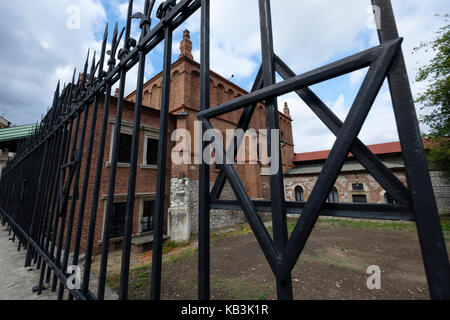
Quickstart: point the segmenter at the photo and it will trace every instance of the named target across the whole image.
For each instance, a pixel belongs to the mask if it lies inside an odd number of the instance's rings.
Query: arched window
[[[328,202],[331,203],[339,203],[339,198],[337,189],[334,186],[333,188],[330,194],[329,193]]]
[[[304,190],[301,186],[297,186],[295,189],[295,197],[297,202],[304,202]]]

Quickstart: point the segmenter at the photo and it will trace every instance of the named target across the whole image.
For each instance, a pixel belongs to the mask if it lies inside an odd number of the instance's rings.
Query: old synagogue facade
[[[144,85],[144,90],[135,204],[132,249],[137,250],[151,249],[156,186],[162,73],[155,76]],[[166,186],[165,231],[166,237],[176,241],[188,240],[191,234],[197,232],[198,182],[198,170],[199,166],[195,164],[196,148],[191,149],[191,164],[175,164],[171,162],[171,153],[178,144],[174,141],[169,141]],[[171,65],[171,84],[169,130],[169,138],[176,129],[185,129],[190,133],[194,144],[195,131],[198,126],[197,114],[200,110],[200,65],[194,60],[191,52],[192,48],[189,32],[185,31],[180,47],[181,51],[179,59]],[[110,228],[111,239],[110,244],[112,250],[121,247],[126,207],[133,127],[135,91],[124,100],[119,150],[119,154],[113,213]],[[116,124],[115,118],[117,101],[117,93],[111,100],[99,201],[95,237],[95,251],[100,252],[102,238],[111,162],[113,132]],[[248,164],[235,166],[252,199],[269,199],[269,177],[261,175],[261,164]],[[244,90],[211,70],[210,87],[211,107],[248,93]],[[280,129],[284,145],[282,150],[284,171],[293,168],[294,149],[292,133],[292,121],[287,106],[284,113],[279,112]],[[211,214],[211,228],[218,228],[246,221],[241,212],[214,210]],[[236,129],[242,110],[213,119],[213,125],[225,135],[226,129]],[[250,127],[257,132],[265,127],[265,117],[264,104],[258,104]],[[86,218],[83,224],[82,248],[86,243],[90,220]],[[90,184],[86,206],[86,214],[92,210],[92,187]],[[219,171],[217,166],[211,165],[211,184],[215,181]],[[223,196],[229,199],[234,199],[231,189],[226,185]],[[98,153],[100,138],[97,134],[94,146],[94,155]],[[98,120],[103,116],[103,100],[100,101]],[[101,131],[101,121],[97,121],[96,133]],[[85,134],[89,135],[91,128]]]
[[[200,156],[195,146],[199,140],[195,139],[199,124],[196,115],[200,110],[200,64],[194,61],[189,31],[185,30],[180,47],[180,57],[171,65],[171,83],[169,129],[169,138],[178,128],[190,133],[193,147],[181,151],[176,140],[169,139],[165,200],[165,236],[175,241],[187,241],[192,233],[197,233],[198,217],[199,168],[194,160]],[[162,73],[155,76],[144,85],[143,104],[134,213],[132,249],[138,251],[150,249],[153,241],[153,223],[156,188]],[[323,151],[295,155],[292,125],[289,108],[285,103],[283,112],[279,112],[283,172],[285,176],[285,198],[290,201],[307,201],[329,152]],[[110,226],[110,249],[117,249],[121,247],[124,226],[131,155],[131,146],[136,92],[125,98],[119,145],[119,154],[112,220]],[[337,182],[330,195],[328,202],[355,203],[393,203],[394,199],[377,183],[357,161],[350,156],[345,163]],[[95,252],[101,249],[110,170],[117,97],[117,93],[111,100],[99,201],[95,237]],[[237,171],[251,198],[255,200],[270,200],[270,178],[261,174],[262,162],[236,165]],[[211,107],[237,97],[247,94],[245,90],[211,70],[210,85]],[[405,172],[399,143],[389,143],[369,147],[395,175],[406,184]],[[244,214],[239,211],[211,210],[211,228],[215,229],[245,222]],[[448,213],[450,205],[448,184],[441,179],[438,173],[432,173],[436,196],[441,213]],[[226,129],[236,129],[242,110],[212,119],[212,124],[226,137]],[[265,106],[261,102],[257,107],[249,127],[259,134],[259,129],[265,129]],[[180,151],[187,152],[191,161],[177,165],[171,161],[171,153]],[[93,182],[90,181],[85,212],[90,214],[93,204]],[[85,218],[83,223],[82,250],[86,243],[90,218]],[[211,186],[219,173],[219,166],[211,165]],[[236,199],[227,183],[222,199]],[[97,133],[94,145],[94,155],[99,153],[100,137]],[[103,99],[100,100],[98,119],[103,117]],[[101,131],[101,122],[97,121],[96,133]],[[245,150],[249,150],[249,142],[246,138]],[[89,135],[92,128],[88,128],[85,135]],[[87,153],[87,145],[82,152]]]

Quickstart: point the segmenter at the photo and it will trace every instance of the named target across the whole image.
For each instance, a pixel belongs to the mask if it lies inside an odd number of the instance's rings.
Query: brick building
[[[335,203],[369,203],[382,204],[395,202],[392,198],[353,156],[349,155],[343,167],[336,183],[328,199],[328,202]],[[285,173],[285,179],[286,199],[293,201],[306,201],[311,193],[324,164],[331,150],[296,154],[294,161],[296,167],[290,170]],[[402,157],[400,142],[394,142],[367,146],[384,164],[388,168],[406,185],[405,166]],[[446,214],[450,213],[450,187],[438,171],[431,171],[430,174],[432,179],[433,187],[440,214]]]
[[[147,248],[152,242],[154,203],[156,192],[157,156],[161,94],[162,73],[158,73],[144,85],[143,106],[140,139],[135,208],[134,207],[133,249],[140,250]],[[197,233],[198,205],[198,165],[193,164],[197,155],[195,147],[191,149],[192,164],[184,164],[178,165],[171,162],[171,153],[177,142],[169,141],[168,153],[165,228],[166,235],[176,241],[188,240],[191,233]],[[169,130],[169,138],[176,129],[186,129],[191,135],[193,144],[198,144],[194,138],[198,125],[196,114],[200,111],[200,64],[193,60],[189,31],[185,30],[180,47],[180,57],[171,67],[171,84]],[[117,171],[113,216],[111,227],[111,250],[121,246],[127,194],[133,126],[134,106],[137,93],[133,92],[125,98],[119,146],[119,163]],[[110,109],[101,186],[95,237],[95,251],[99,251],[101,244],[110,170],[110,159],[115,121],[117,97],[112,97]],[[269,177],[261,176],[261,163],[242,165],[237,165],[238,172],[252,199],[268,199],[270,194],[269,188]],[[245,90],[211,70],[210,87],[211,107],[232,99],[247,94]],[[292,129],[292,121],[289,114],[289,110],[286,105],[283,113],[279,113],[281,135],[284,141],[283,150],[283,171],[293,168],[294,152]],[[218,228],[244,221],[243,213],[237,212],[214,210],[211,214],[211,228]],[[236,111],[213,120],[213,125],[225,135],[225,129],[235,129],[242,111]],[[265,128],[265,119],[264,104],[258,104],[250,127],[256,131]],[[92,206],[92,198],[93,178],[91,178],[86,205],[86,212],[88,217]],[[90,219],[86,218],[83,225],[83,234],[82,247],[85,246]],[[216,166],[211,166],[211,184],[219,172]],[[97,133],[94,145],[94,155],[98,153],[100,138]],[[103,100],[100,99],[98,119],[103,118]],[[225,197],[233,198],[231,188],[225,187]],[[97,121],[96,133],[101,132],[101,121]],[[89,127],[86,136],[90,134]]]
[[[199,123],[196,115],[200,110],[200,64],[193,59],[189,30],[185,30],[180,47],[180,57],[171,65],[171,93],[170,97],[169,138],[177,129],[184,129],[190,133],[192,148],[180,148],[179,139],[169,140],[166,185],[165,236],[175,241],[187,241],[192,233],[197,233],[198,214],[199,167],[194,160],[199,157],[198,139]],[[144,250],[151,247],[156,186],[162,76],[161,72],[145,83],[143,91],[143,104],[137,177],[132,246],[133,250]],[[283,112],[279,112],[279,119],[282,143],[283,171],[285,175],[286,200],[307,200],[330,151],[295,154],[291,119],[289,109],[285,103]],[[119,146],[119,162],[117,172],[113,214],[111,226],[111,249],[121,248],[123,228],[127,198],[135,99],[137,94],[133,92],[125,98]],[[388,203],[394,201],[354,158],[349,157],[329,198],[329,202]],[[109,180],[113,137],[117,99],[117,92],[111,100],[108,126],[95,237],[95,251],[100,252]],[[245,163],[235,167],[251,198],[255,200],[270,199],[269,177],[261,175],[262,163],[253,164]],[[210,85],[211,107],[248,93],[245,90],[211,70]],[[370,146],[371,150],[406,184],[405,172],[399,142]],[[211,228],[216,229],[246,221],[241,211],[211,210]],[[440,177],[439,173],[431,172],[441,214],[449,210],[448,186]],[[242,110],[212,119],[212,124],[226,137],[226,129],[236,129]],[[265,129],[265,106],[261,102],[256,108],[250,127],[259,135],[259,129]],[[82,249],[86,243],[92,200],[93,177],[91,178],[86,205],[87,214],[83,226]],[[176,164],[171,161],[171,153],[188,152],[191,163]],[[222,199],[236,199],[227,183]],[[211,165],[211,186],[219,173],[217,166]],[[94,155],[98,153],[100,138],[97,133],[94,145]],[[100,99],[98,119],[103,118],[103,99]],[[250,139],[245,139],[245,153],[250,149]],[[96,133],[101,131],[101,121],[97,121]],[[85,136],[89,136],[91,128],[88,128]]]
[[[11,123],[4,118],[0,116],[0,175],[3,168],[7,163],[11,159],[15,156],[19,142],[29,137],[29,136],[35,129],[37,125],[27,125],[15,126],[11,127]]]
[[[5,117],[0,116],[0,129],[4,128],[8,128],[11,124],[9,121],[4,118]]]

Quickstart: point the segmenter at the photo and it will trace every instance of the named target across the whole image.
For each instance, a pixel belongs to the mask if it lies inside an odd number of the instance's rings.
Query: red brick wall
[[[198,120],[195,114],[200,111],[200,65],[196,62],[183,56],[172,65],[170,109],[172,113],[184,112],[188,113],[187,119],[178,120],[177,128],[186,128],[194,141],[194,122]],[[246,94],[246,91],[215,73],[211,71],[210,88],[210,102],[212,107]],[[268,198],[268,193],[264,186],[263,181],[268,181],[268,177],[262,177],[260,173],[261,165],[236,165],[237,170],[250,196],[255,199]],[[283,113],[279,113],[280,130],[284,132],[286,145],[282,147],[283,167],[283,173],[293,167],[294,151],[292,128],[292,120]],[[160,108],[160,101],[162,74],[160,73],[145,84],[143,103],[158,109]],[[238,110],[212,119],[213,126],[221,131],[224,138],[226,129],[235,129],[243,110]],[[263,103],[258,103],[250,127],[256,131],[266,128],[265,107]],[[189,171],[189,166],[172,166],[173,177],[182,178],[187,177],[191,180],[198,180],[198,168]],[[211,180],[215,179],[218,173],[212,166],[211,171]],[[135,100],[135,92],[127,98],[131,101]],[[192,159],[195,155],[194,150],[192,150]],[[247,149],[247,160],[248,158],[248,147]]]
[[[104,161],[102,164],[102,171],[97,216],[95,230],[95,250],[97,254],[101,247],[101,242],[103,235],[103,228],[105,208],[111,170],[110,165],[110,154],[113,132],[115,125],[117,98],[112,98],[108,119]],[[134,212],[133,234],[138,234],[140,201],[139,194],[156,194],[156,185],[157,169],[142,166],[144,159],[144,147],[145,131],[141,129],[140,134],[138,166],[136,185],[136,190],[137,198],[135,199]],[[83,223],[81,253],[85,249],[87,241],[93,197],[94,186],[99,152],[104,110],[103,105],[103,98],[100,101],[95,130],[95,135],[93,151],[93,156],[91,165],[84,221]],[[115,198],[126,198],[128,192],[129,166],[117,168],[115,193]],[[144,107],[142,113],[141,126],[150,127],[159,131],[159,111]],[[82,168],[80,178],[80,197],[81,195],[81,185],[85,183],[83,180],[88,149],[89,139],[91,132],[90,126],[92,119],[92,105],[91,108],[88,121],[88,130],[86,130],[86,140],[83,152]],[[126,127],[124,123],[133,123],[134,113],[134,103],[125,102],[123,109],[122,124],[122,128]],[[167,229],[167,211],[169,204],[169,195],[171,168],[170,162],[168,162],[167,169],[166,189],[165,232]],[[169,138],[175,127],[175,120],[172,116],[169,123]],[[75,239],[75,232],[78,221],[75,221],[75,227],[71,238]],[[169,141],[168,157],[173,144]],[[79,202],[76,209],[79,213]]]
[[[175,166],[171,164],[170,155],[175,143],[170,142],[171,133],[177,128],[185,128],[190,131],[192,139],[194,140],[194,124],[197,119],[196,114],[200,109],[200,83],[199,64],[187,58],[183,57],[172,65],[172,71],[170,105],[171,117],[169,128],[169,139],[166,190],[165,230],[167,230],[167,211],[170,199],[170,177],[183,178],[187,177],[191,181],[198,181],[198,165],[194,170],[188,165]],[[108,121],[104,160],[102,164],[102,174],[95,233],[95,249],[98,254],[101,247],[103,232],[104,215],[110,174],[110,156],[111,142],[116,114],[116,107],[117,99],[113,96],[111,103]],[[144,85],[143,105],[142,122],[143,126],[159,129],[159,113],[161,97],[161,88],[162,74],[160,73]],[[100,100],[95,131],[95,138],[84,221],[83,222],[82,253],[86,246],[93,198],[93,191],[98,158],[103,115],[103,97]],[[236,165],[238,172],[251,197],[255,199],[270,199],[269,184],[269,178],[261,176],[260,172],[261,168],[260,164],[254,165]],[[214,106],[247,93],[247,92],[214,72],[211,75],[211,105]],[[294,154],[291,119],[280,112],[280,129],[284,131],[286,144],[282,150],[284,171],[292,167]],[[136,194],[154,194],[156,190],[156,180],[157,170],[153,168],[138,167],[136,190]],[[235,129],[243,110],[239,110],[232,113],[221,116],[212,120],[213,125],[225,134],[225,129]],[[117,171],[115,193],[115,197],[126,199],[128,188],[129,167],[119,167]],[[124,104],[122,120],[123,124],[133,123],[135,94],[132,93]],[[251,123],[251,128],[257,130],[265,128],[265,115],[264,104],[260,103],[257,107]],[[82,163],[81,180],[84,176],[84,171],[87,154],[92,110],[91,106]],[[138,234],[140,201],[138,197],[135,201],[133,233]],[[144,154],[144,140],[145,132],[141,129],[138,166],[143,164]],[[212,165],[211,170],[211,179],[215,180],[218,172]],[[178,117],[173,114],[182,112],[188,115]],[[74,239],[77,221],[75,221],[73,235]],[[192,158],[195,155],[192,149]]]

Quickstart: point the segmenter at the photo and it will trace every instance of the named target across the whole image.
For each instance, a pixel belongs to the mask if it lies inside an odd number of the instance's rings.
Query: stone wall
[[[211,230],[214,230],[246,222],[246,219],[242,211],[224,210],[211,210],[210,217],[210,226]],[[190,214],[191,234],[198,234],[198,205],[199,181],[191,181],[189,186],[190,190],[190,194],[189,209]],[[233,192],[228,184],[224,188],[221,199],[232,200],[236,200]],[[211,189],[214,184],[211,183]]]
[[[10,158],[9,154],[8,149],[3,150],[1,148],[0,151],[0,176],[3,168],[6,164]]]
[[[446,214],[450,214],[450,183],[443,178],[442,172],[436,171],[431,171],[430,174],[432,182],[434,192],[439,212],[442,215]]]
[[[369,203],[376,203],[380,204],[385,203],[384,198],[385,191],[375,180],[372,176],[366,173],[362,173],[358,174],[341,174],[336,182],[335,186],[338,190],[339,200],[342,203],[352,203],[352,194],[366,194]],[[450,185],[443,177],[441,172],[433,171],[430,174],[437,204],[440,215],[450,214]],[[307,200],[317,180],[317,175],[312,175],[310,176],[303,176],[285,177],[286,198],[290,201],[295,201],[295,186],[302,186],[305,193],[305,199]],[[351,188],[352,184],[357,182],[364,183],[364,192],[354,192]],[[395,172],[395,174],[406,186],[406,180],[404,172]]]
[[[341,173],[334,185],[338,191],[339,203],[353,203],[353,195],[365,195],[368,203],[382,204],[385,203],[384,196],[386,192],[370,174],[360,172],[362,173]],[[284,178],[285,184],[286,199],[289,201],[295,201],[295,187],[299,186],[303,187],[305,200],[307,201],[316,183],[318,176],[316,175],[305,175],[303,176],[289,176]],[[351,186],[355,183],[362,183],[365,190],[358,191],[354,191]],[[406,186],[406,179],[403,172],[394,172],[394,173]]]
[[[182,241],[186,234],[198,234],[198,205],[199,181],[190,181],[186,178],[171,178],[169,218],[169,232],[172,240],[177,241]],[[243,212],[230,210],[211,210],[210,217],[210,222],[211,230],[214,230],[246,222]],[[235,200],[236,199],[229,185],[225,186],[221,199]],[[180,225],[184,223],[183,227]]]
[[[185,208],[189,207],[190,189],[190,181],[186,178],[171,178],[170,195],[170,208]]]

